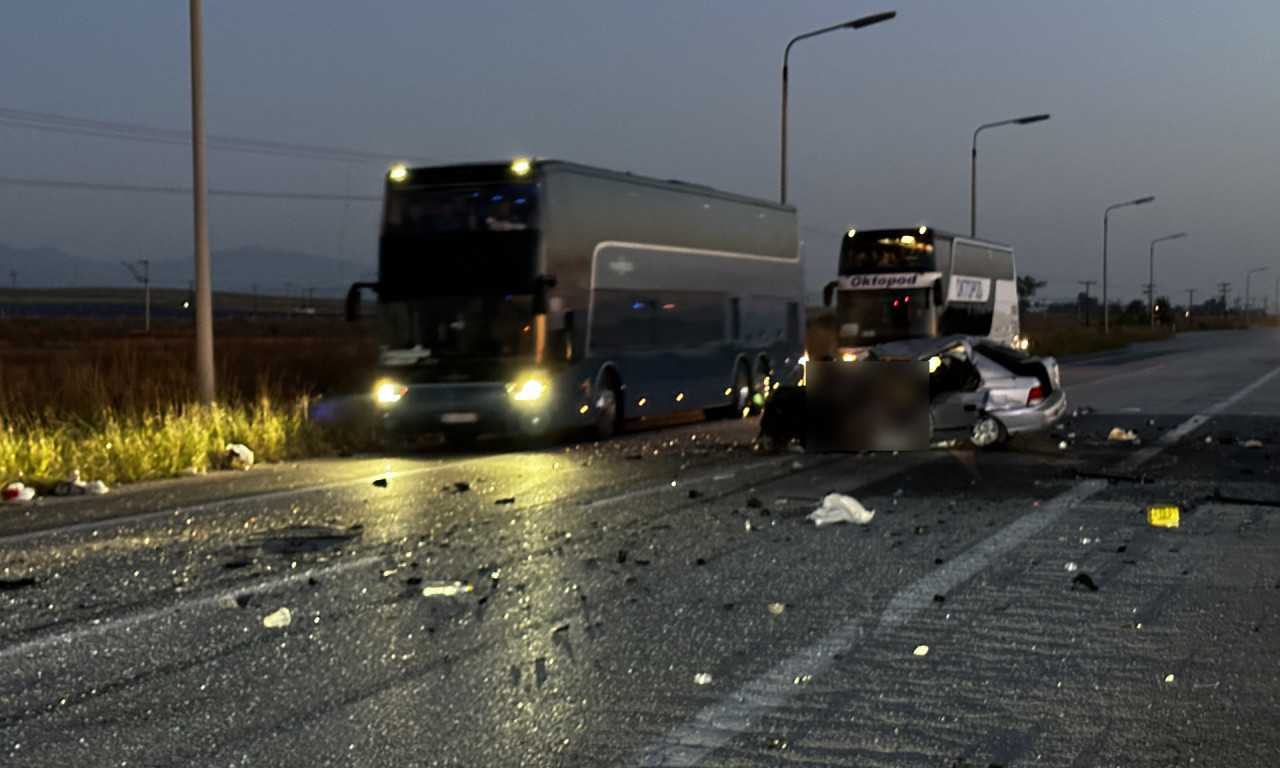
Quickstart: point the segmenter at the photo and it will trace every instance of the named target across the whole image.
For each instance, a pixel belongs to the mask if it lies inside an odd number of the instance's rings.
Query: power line
[[[105,138],[177,145],[189,145],[191,140],[189,132],[144,125],[113,122],[0,107],[0,125],[37,130],[77,134]],[[392,157],[387,154],[303,144],[251,139],[239,137],[211,135],[206,138],[211,148],[265,154],[284,155],[334,160],[387,162],[393,160],[409,160],[426,164],[434,161],[430,159]]]
[[[93,191],[126,191],[135,192],[190,195],[192,191],[190,187],[170,187],[79,182],[0,177],[0,184],[77,189]],[[301,193],[243,190],[226,190],[210,189],[208,194],[222,196],[237,197],[276,198],[290,199],[379,202],[382,197],[315,193]]]

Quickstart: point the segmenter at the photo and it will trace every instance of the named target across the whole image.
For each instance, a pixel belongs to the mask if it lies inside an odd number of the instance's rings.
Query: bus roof
[[[565,161],[536,159],[529,161],[529,169],[521,173],[514,170],[512,162],[471,163],[440,166],[422,166],[406,168],[406,182],[431,185],[462,184],[489,181],[514,181],[531,176],[544,176],[549,172],[562,171],[605,178],[669,190],[784,211],[795,212],[792,206],[724,191],[702,185],[676,180],[664,180],[626,172],[622,172]]]
[[[1011,246],[999,242],[952,232],[932,227],[924,227],[925,234],[935,237],[939,236],[950,239],[968,241],[1001,249],[1012,250]],[[876,238],[887,237],[896,237],[906,234],[920,234],[920,226],[912,227],[872,229],[865,230],[859,229],[853,230],[855,238],[872,237]],[[851,239],[847,231],[843,239],[847,240]]]

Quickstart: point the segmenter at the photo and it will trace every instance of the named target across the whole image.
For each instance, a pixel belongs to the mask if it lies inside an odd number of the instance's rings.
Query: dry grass
[[[219,323],[215,329],[215,359],[219,404],[211,408],[195,405],[194,336],[189,324],[156,325],[152,334],[141,335],[116,322],[76,320],[11,320],[0,323],[0,483],[18,479],[35,486],[50,485],[77,468],[88,478],[114,483],[170,476],[214,466],[226,443],[240,442],[249,446],[260,460],[276,460],[367,447],[375,442],[372,429],[350,424],[318,424],[309,419],[309,404],[318,396],[345,391],[367,391],[377,346],[368,328],[306,317],[299,320]]]

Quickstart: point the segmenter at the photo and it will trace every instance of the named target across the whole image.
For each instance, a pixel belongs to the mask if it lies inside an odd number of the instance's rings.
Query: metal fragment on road
[[[920,657],[926,656],[929,653],[930,649],[928,645],[922,645],[917,646],[914,650],[913,655]]]
[[[713,680],[712,675],[705,673],[699,673],[694,676],[694,683],[697,685],[709,685]]]

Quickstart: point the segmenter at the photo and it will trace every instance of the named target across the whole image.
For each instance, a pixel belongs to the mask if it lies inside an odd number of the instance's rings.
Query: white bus
[[[1011,346],[1018,344],[1019,329],[1016,278],[1013,251],[1007,246],[923,228],[849,231],[842,240],[837,279],[824,288],[824,305],[835,305],[838,354],[846,359],[854,359],[866,348],[889,341],[960,334],[982,337]]]

